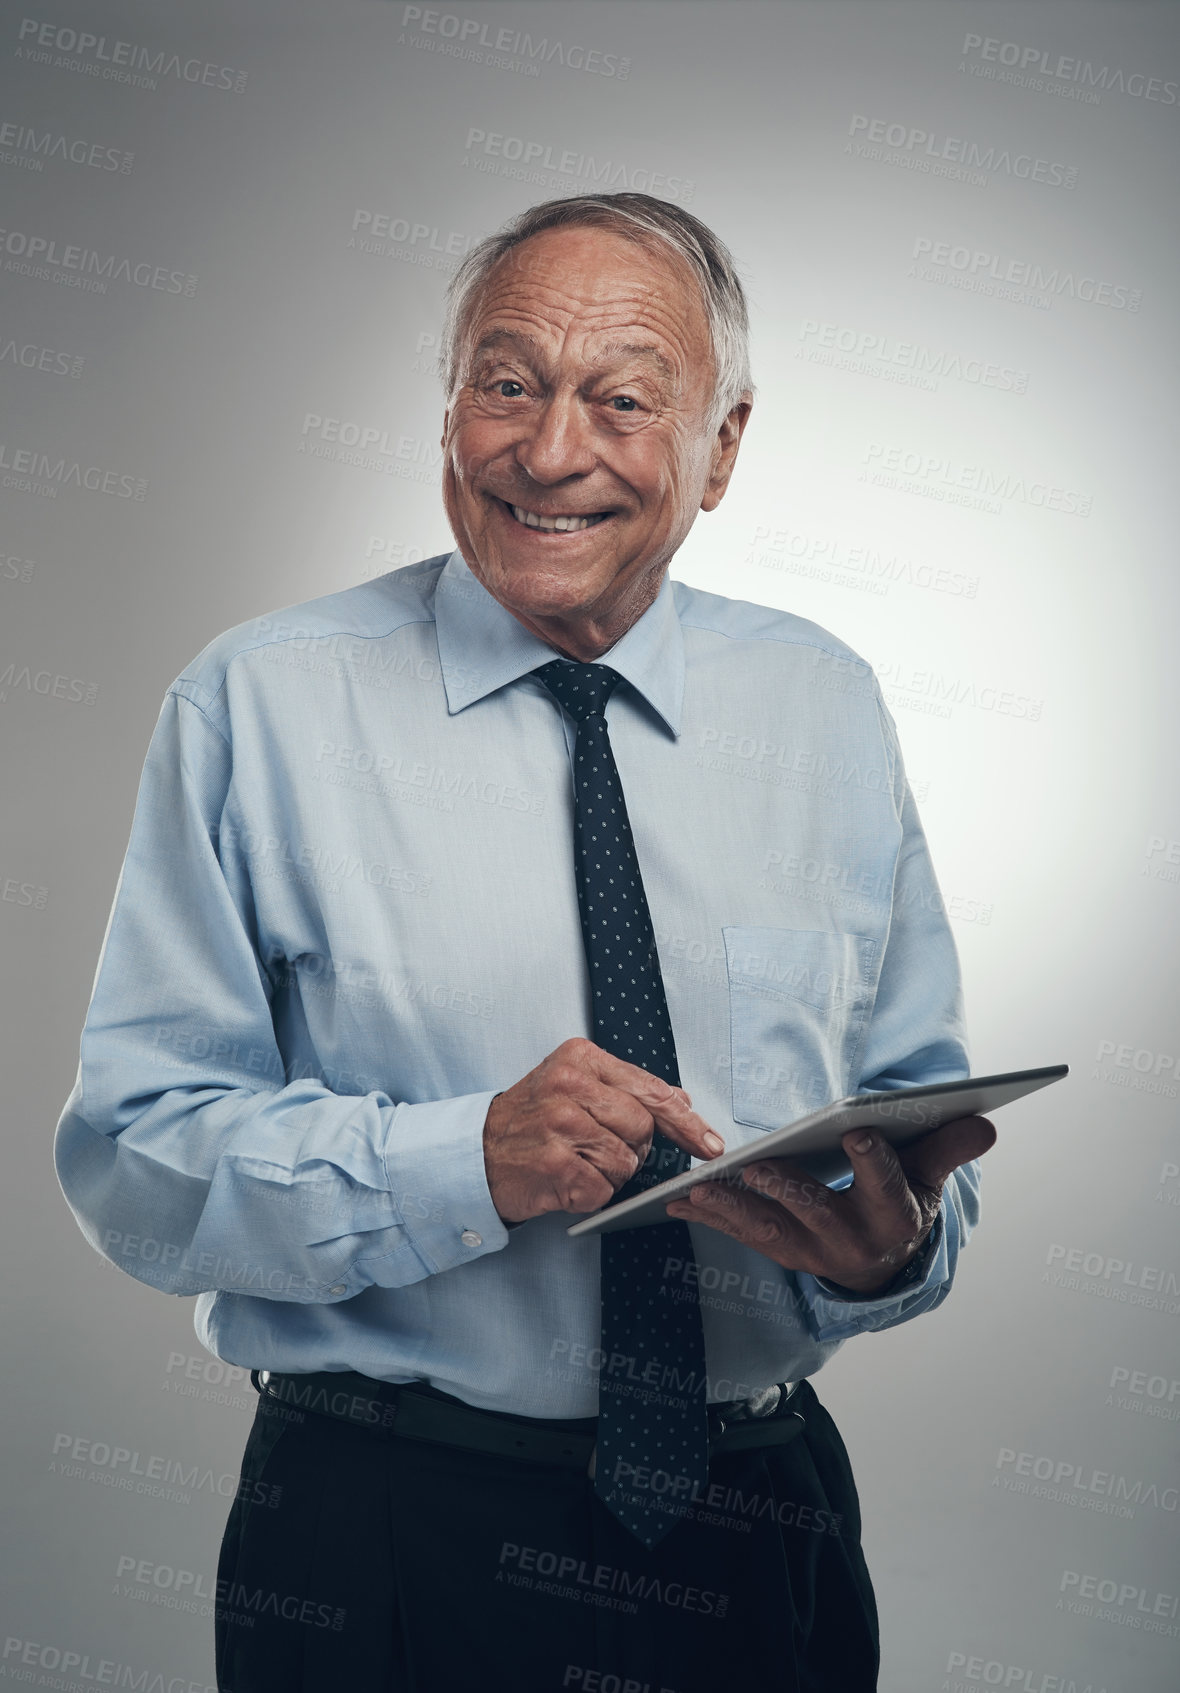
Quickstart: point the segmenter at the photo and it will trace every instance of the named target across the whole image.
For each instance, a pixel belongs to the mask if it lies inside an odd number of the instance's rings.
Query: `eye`
[[[517,398],[523,391],[523,385],[514,379],[501,379],[494,385],[503,398]],[[509,388],[518,391],[514,393],[506,392]]]
[[[611,398],[610,404],[620,411],[629,412],[637,409],[637,403],[633,397],[625,395],[616,395]]]

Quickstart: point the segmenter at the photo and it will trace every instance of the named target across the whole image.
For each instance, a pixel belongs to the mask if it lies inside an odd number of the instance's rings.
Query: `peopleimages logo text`
[[[1056,266],[1046,267],[1034,261],[1004,257],[988,251],[918,235],[915,241],[910,258],[968,277],[1021,286],[1042,294],[1076,299],[1089,303],[1137,312],[1141,303],[1141,291]]]
[[[40,1686],[77,1687],[84,1681],[107,1687],[143,1689],[145,1693],[217,1693],[216,1687],[179,1675],[168,1676],[165,1672],[105,1659],[88,1651],[65,1648],[52,1643],[39,1643],[9,1634],[6,1638],[1,1656],[6,1667],[3,1673],[15,1680],[31,1682],[35,1679],[9,1664],[56,1673],[60,1678],[51,1684],[43,1676],[35,1678]],[[61,1679],[68,1676],[76,1678],[69,1681]]]
[[[104,171],[117,171],[125,175],[131,174],[135,157],[133,152],[48,129],[41,130],[13,121],[2,121],[0,125],[0,148],[13,150],[13,154],[29,167],[40,170],[47,158]]]
[[[798,337],[807,347],[833,350],[849,354],[865,364],[855,366],[871,371],[873,366],[892,366],[924,376],[952,379],[1020,394],[1027,390],[1029,372],[992,361],[941,351],[885,333],[859,330],[850,326],[810,319],[804,320]]]
[[[622,80],[629,75],[631,62],[629,58],[544,36],[536,37],[527,32],[497,25],[489,21],[407,4],[402,11],[402,26],[416,29],[424,35],[455,43],[466,49],[481,47],[496,53],[510,55],[536,66],[555,63],[570,69]]]
[[[147,73],[147,77],[170,76],[191,83],[234,92],[243,92],[247,78],[247,72],[172,52],[157,49],[26,16],[18,27],[18,56],[36,62],[48,61],[53,52],[73,56],[73,63],[67,62],[68,67],[86,68],[91,74],[109,75],[119,80],[144,81],[121,73],[132,72]]]
[[[198,277],[149,262],[98,251],[74,244],[61,243],[55,238],[0,227],[0,255],[4,255],[4,268],[44,280],[54,279],[54,269],[66,280],[76,280],[97,291],[104,291],[108,281],[125,281],[137,286],[192,298],[196,291]]]
[[[1049,185],[1074,188],[1077,178],[1077,168],[1071,165],[954,136],[943,136],[922,127],[861,114],[852,114],[848,131],[850,137],[862,137],[866,142],[923,158],[961,164],[971,169]]]
[[[1006,499],[1056,512],[1088,517],[1092,509],[1092,495],[1029,477],[1019,473],[963,463],[939,453],[928,453],[891,444],[870,442],[861,459],[868,468],[863,478],[888,485],[888,478],[900,476],[954,490],[961,490],[993,500]]]
[[[1054,54],[1047,50],[970,33],[965,35],[961,51],[964,58],[974,58],[1030,74],[1077,85],[1082,89],[1109,90],[1170,105],[1180,103],[1180,84],[1140,72],[1124,72],[1121,68],[1104,65],[1097,67],[1090,62],[1070,55]]]
[[[692,200],[696,181],[612,158],[592,155],[526,136],[505,134],[474,127],[468,129],[462,165],[495,174],[514,175],[487,161],[504,160],[529,173],[522,180],[541,182],[546,175],[570,179],[577,184],[590,184],[602,191],[628,190],[649,193],[683,201]]]
[[[39,450],[16,446],[0,439],[0,469],[3,486],[36,491],[56,497],[58,487],[71,487],[141,502],[146,498],[148,483],[146,478],[80,463]]]

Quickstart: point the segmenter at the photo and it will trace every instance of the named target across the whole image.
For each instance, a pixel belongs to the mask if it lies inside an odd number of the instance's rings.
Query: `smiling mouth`
[[[520,526],[546,533],[580,533],[605,521],[611,516],[612,512],[556,514],[537,513],[501,500],[499,502]]]

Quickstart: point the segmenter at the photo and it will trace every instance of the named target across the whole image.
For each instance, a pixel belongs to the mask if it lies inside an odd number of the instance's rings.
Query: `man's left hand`
[[[788,1159],[769,1159],[743,1169],[745,1188],[720,1182],[702,1182],[665,1208],[669,1216],[704,1223],[754,1249],[783,1267],[821,1277],[855,1293],[871,1294],[887,1286],[922,1246],[939,1213],[943,1186],[953,1170],[986,1152],[995,1142],[996,1130],[988,1119],[974,1116],[955,1120],[897,1151],[877,1131],[851,1130],[841,1141],[855,1173],[852,1186],[833,1192]]]

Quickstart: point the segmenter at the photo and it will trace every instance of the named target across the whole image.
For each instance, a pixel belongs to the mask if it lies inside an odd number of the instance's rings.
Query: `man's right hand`
[[[711,1159],[724,1150],[723,1140],[693,1110],[684,1090],[610,1054],[583,1037],[565,1041],[524,1078],[492,1101],[484,1127],[485,1168],[493,1204],[504,1223],[520,1222],[551,1211],[587,1213],[600,1209],[646,1160],[655,1130],[696,1158]]]

